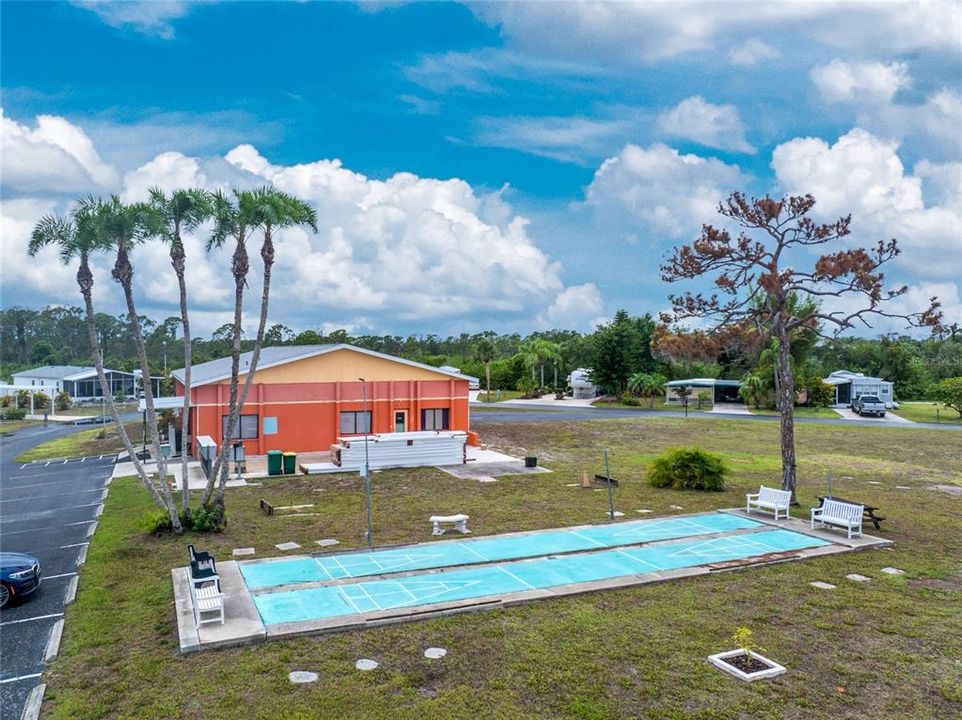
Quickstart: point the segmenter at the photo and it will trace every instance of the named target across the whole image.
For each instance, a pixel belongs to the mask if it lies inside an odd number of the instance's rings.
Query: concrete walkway
[[[750,415],[752,414],[744,403],[726,403],[718,402],[713,405],[712,409],[708,410],[709,413],[715,413],[743,415]]]
[[[570,397],[566,397],[562,400],[557,400],[553,394],[533,399],[514,399],[491,403],[479,403],[486,407],[516,406],[523,407],[543,407],[566,408],[588,408],[595,409],[593,403],[602,398],[584,399],[575,399]]]

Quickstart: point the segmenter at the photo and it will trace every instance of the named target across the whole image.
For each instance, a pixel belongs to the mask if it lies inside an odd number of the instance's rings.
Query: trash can
[[[526,456],[524,459],[524,463],[525,467],[529,468],[533,468],[537,466],[537,456]]]
[[[270,476],[281,475],[283,470],[283,455],[281,451],[277,450],[272,450],[267,452],[267,459],[268,475]]]
[[[297,454],[293,452],[287,452],[283,454],[283,468],[284,474],[294,474],[296,469],[296,464]]]

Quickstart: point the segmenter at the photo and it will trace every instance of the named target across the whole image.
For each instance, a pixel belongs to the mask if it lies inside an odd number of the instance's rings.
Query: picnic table
[[[820,508],[826,498],[846,503],[857,505],[863,505],[863,517],[872,521],[876,529],[880,529],[880,522],[886,518],[874,514],[878,507],[865,504],[860,502],[849,500],[834,495],[832,496],[818,496]]]

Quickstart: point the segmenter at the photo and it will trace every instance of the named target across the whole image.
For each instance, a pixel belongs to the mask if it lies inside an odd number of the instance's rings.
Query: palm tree
[[[115,195],[101,205],[104,218],[103,228],[106,240],[115,253],[115,260],[111,275],[123,290],[132,335],[139,360],[146,411],[146,420],[150,436],[152,456],[156,458],[160,492],[170,513],[173,528],[178,534],[182,532],[181,524],[167,479],[167,462],[160,450],[160,439],[149,367],[140,318],[137,314],[133,292],[134,269],[130,257],[132,250],[147,238],[159,224],[156,210],[146,203],[125,204]]]
[[[86,321],[95,369],[104,394],[104,398],[125,448],[132,460],[141,480],[157,504],[169,512],[172,508],[176,519],[176,508],[166,502],[162,494],[150,479],[136,456],[136,452],[122,423],[104,372],[103,361],[92,298],[94,279],[90,266],[91,255],[108,249],[106,228],[107,212],[103,203],[89,196],[79,200],[68,217],[53,215],[43,217],[34,228],[28,247],[29,256],[35,256],[44,246],[53,245],[58,247],[61,260],[67,265],[75,259],[79,262],[76,278],[85,305]]]
[[[765,382],[761,377],[753,373],[747,373],[742,380],[742,384],[739,389],[739,394],[746,403],[754,404],[756,408],[760,407],[760,402],[765,390]]]
[[[490,367],[491,363],[496,356],[496,348],[493,342],[488,338],[482,338],[476,345],[474,349],[474,354],[476,359],[484,364],[486,379],[486,399],[490,402],[490,396],[491,372]]]
[[[244,386],[238,398],[237,393],[239,373],[240,305],[235,305],[234,347],[236,352],[232,357],[231,403],[227,431],[220,456],[219,479],[216,505],[222,509],[227,477],[226,453],[227,439],[231,436],[252,384],[264,338],[268,315],[272,270],[275,258],[274,232],[288,228],[305,226],[316,232],[316,212],[308,203],[272,187],[264,187],[236,193],[237,204],[226,206],[215,196],[215,217],[217,225],[209,247],[217,246],[218,228],[227,229],[235,239],[235,248],[243,247],[238,237],[246,239],[240,229],[249,232],[258,227],[262,232],[261,256],[263,267],[262,295],[259,322],[250,361],[245,369],[246,375]],[[242,300],[242,287],[236,284],[238,276],[235,270],[235,301]],[[209,502],[212,486],[210,480],[202,502]],[[246,260],[246,246],[243,251]],[[212,479],[218,475],[212,472]]]
[[[535,338],[524,343],[521,347],[519,351],[523,358],[526,365],[530,366],[532,370],[532,379],[535,378],[534,370],[536,365],[540,370],[540,383],[539,387],[544,387],[544,369],[545,365],[550,359],[556,363],[561,360],[561,350],[560,345],[541,338]]]
[[[191,395],[191,382],[192,346],[187,297],[186,278],[186,254],[181,233],[191,233],[212,214],[210,195],[201,189],[180,189],[173,191],[169,198],[161,188],[151,188],[150,193],[150,204],[159,223],[156,228],[158,234],[170,247],[170,261],[178,279],[184,351],[184,396],[182,414],[182,443],[186,441]],[[182,494],[182,511],[186,514],[189,509],[187,455],[186,446],[181,454]]]

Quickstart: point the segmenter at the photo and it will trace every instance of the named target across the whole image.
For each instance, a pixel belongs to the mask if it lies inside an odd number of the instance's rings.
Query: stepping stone
[[[867,484],[877,485],[881,485],[882,483],[878,481],[867,481]]]
[[[613,515],[615,516],[613,517],[620,517],[624,516],[624,513],[620,511],[614,511]],[[611,513],[606,513],[606,516],[611,516]]]
[[[846,577],[848,579],[857,582],[866,582],[871,581],[869,577],[857,573],[847,574]]]
[[[285,551],[289,550],[298,549],[302,547],[294,542],[286,542],[280,544],[274,545],[277,549]]]
[[[810,585],[819,589],[831,590],[836,588],[836,586],[832,584],[826,582],[820,581],[814,581],[809,583]]]
[[[842,476],[841,479],[844,480],[852,480],[855,478],[852,476]]]
[[[371,671],[375,669],[379,666],[379,663],[373,660],[369,659],[358,659],[355,664],[356,669],[363,671]]]
[[[315,541],[318,546],[325,547],[340,544],[340,541],[332,538],[328,538]]]
[[[653,513],[653,510],[649,509],[639,509],[635,511],[638,513],[644,514],[648,514]]]
[[[497,478],[489,477],[481,477],[477,480],[482,483],[493,483],[498,481]]]
[[[425,650],[424,657],[430,659],[438,659],[443,658],[447,654],[447,650],[443,648],[432,647]]]
[[[569,483],[564,486],[568,487],[579,487],[580,485],[580,483]]]
[[[683,506],[677,505],[670,505],[670,508],[674,510],[679,510],[684,509]]]
[[[909,486],[896,485],[895,488],[897,489],[904,490],[908,490],[913,489]]]
[[[289,674],[289,679],[291,683],[300,684],[316,682],[319,677],[317,673],[306,671],[294,671]]]
[[[233,551],[233,556],[246,556],[255,554],[255,548],[251,547],[246,548],[235,548]]]
[[[906,571],[892,567],[886,567],[881,569],[881,572],[892,575],[904,575]]]

